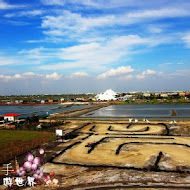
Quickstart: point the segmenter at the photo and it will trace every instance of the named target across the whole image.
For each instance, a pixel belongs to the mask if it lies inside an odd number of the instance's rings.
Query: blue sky
[[[190,90],[189,79],[190,81],[190,25],[189,21],[190,17],[190,2],[186,0],[161,0],[157,1],[151,0],[142,1],[136,0],[35,0],[31,1],[23,0],[0,0],[0,94],[16,94],[71,93],[102,92],[109,88],[119,92],[134,91],[161,91]]]

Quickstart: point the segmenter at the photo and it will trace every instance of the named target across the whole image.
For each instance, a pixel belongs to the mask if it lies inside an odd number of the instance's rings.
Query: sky
[[[0,0],[0,95],[39,94],[94,93],[103,92],[110,88],[117,92],[146,91],[186,91],[190,90],[190,21],[190,1],[186,0],[160,0],[158,1],[152,0],[43,0]]]

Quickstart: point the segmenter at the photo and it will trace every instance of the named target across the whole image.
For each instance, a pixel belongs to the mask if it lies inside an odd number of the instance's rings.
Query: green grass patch
[[[54,138],[54,134],[52,133],[43,132],[31,131],[24,131],[8,130],[0,130],[0,147],[1,147],[7,144],[7,143],[21,140],[22,141],[30,141],[36,139],[42,138],[45,137],[49,139],[53,139]]]

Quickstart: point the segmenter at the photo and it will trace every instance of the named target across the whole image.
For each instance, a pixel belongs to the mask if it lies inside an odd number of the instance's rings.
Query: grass
[[[44,138],[42,137],[46,138],[51,139],[53,138],[53,134],[51,133],[44,132],[30,131],[23,131],[7,130],[0,130],[0,147],[4,146],[5,145],[10,142],[19,141],[31,141],[37,139]]]
[[[164,99],[158,99],[154,98],[156,99],[140,99],[132,101],[133,100],[129,100],[118,102],[113,102],[113,104],[121,104],[119,105],[125,104],[123,105],[128,104],[133,104],[131,105],[140,104],[144,105],[149,104],[188,104],[190,103],[190,99],[184,100],[186,99],[181,98],[175,99],[168,98]]]
[[[54,139],[56,134],[48,132],[27,131],[23,131],[19,130],[20,131],[14,130],[0,130],[0,153],[1,151],[0,158],[0,164],[3,163],[7,162],[7,161],[12,159],[19,155],[20,155],[26,152],[30,151],[30,150],[42,145],[44,143],[46,143]]]

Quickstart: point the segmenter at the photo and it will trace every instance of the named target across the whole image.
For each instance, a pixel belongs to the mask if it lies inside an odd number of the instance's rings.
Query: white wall
[[[18,118],[16,117],[10,116],[6,116],[5,115],[4,120],[13,121],[14,121]]]

